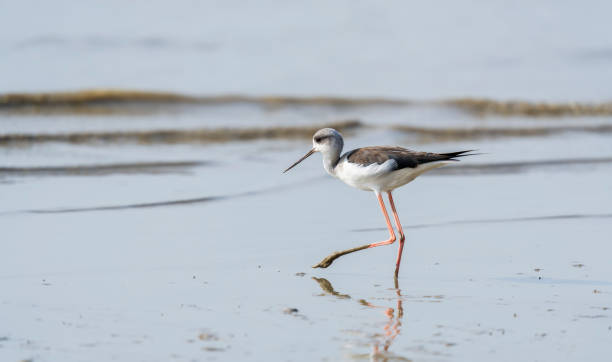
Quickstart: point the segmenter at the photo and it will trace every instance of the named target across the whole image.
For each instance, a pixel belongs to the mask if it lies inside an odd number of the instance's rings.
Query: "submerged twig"
[[[332,264],[334,260],[335,260],[341,256],[358,251],[369,248],[370,244],[360,246],[342,251],[337,251],[331,254],[325,258],[320,262],[312,267],[313,268],[326,268]]]

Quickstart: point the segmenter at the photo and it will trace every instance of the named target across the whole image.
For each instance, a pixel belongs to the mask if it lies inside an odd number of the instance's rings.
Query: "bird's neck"
[[[325,169],[330,175],[335,176],[335,168],[338,163],[340,157],[341,149],[337,148],[335,149],[330,149],[323,152],[322,151],[323,161],[323,165]]]

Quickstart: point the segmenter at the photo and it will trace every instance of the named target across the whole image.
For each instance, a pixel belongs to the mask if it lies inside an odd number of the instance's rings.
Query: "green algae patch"
[[[109,143],[164,144],[197,143],[213,143],[237,141],[246,141],[264,139],[291,139],[310,138],[319,129],[325,127],[331,127],[341,131],[355,130],[363,125],[354,119],[314,126],[294,127],[233,128],[205,129],[179,130],[124,131],[106,132],[86,132],[55,134],[14,134],[0,135],[0,146],[22,145],[52,142],[79,144],[97,143],[101,144]]]
[[[452,141],[468,139],[494,138],[509,137],[536,137],[549,136],[562,133],[573,132],[600,133],[608,133],[612,132],[612,124],[603,124],[599,125],[579,125],[563,126],[541,127],[507,127],[503,128],[499,127],[486,128],[482,127],[460,128],[438,128],[400,125],[392,126],[393,130],[413,134],[419,137],[420,141],[424,142],[433,141],[437,142],[442,141]]]
[[[206,95],[201,96],[159,91],[109,89],[90,89],[77,91],[36,93],[8,93],[0,95],[0,111],[16,113],[85,114],[144,113],[157,112],[179,106],[208,106],[242,104],[249,104],[269,108],[278,108],[302,106],[322,106],[342,108],[359,107],[372,107],[425,105],[426,106],[455,108],[479,116],[493,115],[534,117],[593,116],[612,115],[612,102],[589,103],[579,102],[563,102],[555,103],[488,99],[470,97],[432,101],[416,101],[398,98],[380,97],[307,96],[274,95],[256,96],[236,94]]]
[[[596,103],[581,103],[577,102],[555,103],[519,101],[498,101],[490,99],[474,98],[459,98],[440,102],[445,105],[458,108],[480,116],[491,114],[510,116],[525,116],[532,117],[545,116],[549,117],[568,116],[591,116],[612,115],[612,102]]]
[[[72,113],[81,114],[144,113],[162,110],[168,107],[180,105],[191,105],[210,106],[240,104],[250,104],[270,108],[278,108],[296,106],[321,106],[342,107],[396,105],[406,105],[412,103],[406,100],[379,98],[359,98],[324,96],[301,97],[297,96],[256,96],[229,94],[225,95],[195,96],[168,92],[110,89],[93,89],[70,92],[28,93],[9,93],[0,95],[0,111],[9,111],[15,113]]]

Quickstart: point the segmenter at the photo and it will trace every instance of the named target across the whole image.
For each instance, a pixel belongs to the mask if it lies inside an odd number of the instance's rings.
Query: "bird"
[[[343,154],[344,141],[341,133],[332,128],[324,128],[317,131],[313,136],[312,141],[313,147],[301,158],[282,172],[287,172],[315,153],[321,153],[323,161],[323,166],[327,173],[349,185],[358,189],[374,192],[385,219],[389,235],[388,239],[333,253],[312,268],[327,268],[335,260],[341,256],[361,250],[392,244],[398,239],[395,233],[383,199],[382,193],[387,194],[399,236],[399,245],[396,259],[395,278],[398,277],[405,239],[405,235],[395,206],[392,194],[393,190],[410,182],[423,173],[448,164],[457,161],[459,157],[474,155],[473,150],[468,150],[445,153],[420,152],[396,146],[374,146],[354,149]]]

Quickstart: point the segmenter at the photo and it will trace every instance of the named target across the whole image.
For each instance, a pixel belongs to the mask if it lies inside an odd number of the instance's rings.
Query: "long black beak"
[[[314,148],[309,151],[309,152],[296,162],[286,169],[286,170],[282,172],[285,173],[301,162],[305,159],[312,155],[314,152],[315,154],[315,150]]]

